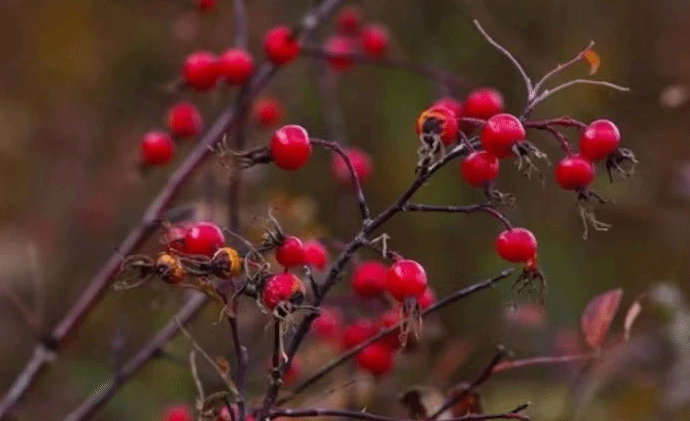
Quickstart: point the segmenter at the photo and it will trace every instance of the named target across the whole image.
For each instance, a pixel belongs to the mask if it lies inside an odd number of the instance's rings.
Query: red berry
[[[324,48],[326,52],[334,54],[348,54],[352,52],[352,44],[347,38],[340,36],[334,36],[327,40]],[[339,71],[348,71],[352,66],[352,60],[346,57],[331,57],[327,60],[333,69]]]
[[[431,107],[441,106],[439,107],[444,107],[451,110],[454,114],[456,119],[462,118],[463,114],[463,104],[458,100],[454,98],[450,97],[444,97],[435,102]]]
[[[203,51],[199,51],[188,56],[185,61],[183,67],[183,77],[188,86],[201,91],[206,91],[211,89],[216,86],[218,75],[217,58],[209,52]]]
[[[361,24],[361,15],[358,8],[352,7],[345,7],[339,12],[337,19],[337,25],[339,32],[349,35],[353,35],[357,33]]]
[[[161,421],[193,421],[193,417],[190,409],[187,405],[183,404],[179,404],[168,407],[165,411],[162,416]]]
[[[284,111],[281,105],[276,99],[264,98],[256,100],[254,107],[254,119],[260,124],[265,127],[270,127],[278,124],[283,117]]]
[[[568,190],[580,191],[588,187],[595,178],[595,165],[580,155],[570,155],[560,160],[555,169],[555,176],[558,183],[563,189]]]
[[[305,264],[305,253],[304,246],[301,240],[294,236],[286,236],[283,243],[276,248],[275,253],[276,260],[283,266],[288,268]]]
[[[409,298],[420,298],[427,286],[427,277],[424,269],[417,261],[406,259],[402,259],[394,263],[387,272],[386,283],[388,292],[397,300],[402,302]]]
[[[319,316],[312,322],[311,330],[316,337],[320,339],[339,340],[341,334],[343,319],[342,313],[337,308],[321,308]]]
[[[277,65],[284,64],[294,59],[300,52],[300,45],[297,39],[292,37],[292,31],[286,26],[277,26],[267,32],[264,39],[264,48],[266,55],[270,61]]]
[[[175,150],[175,145],[169,135],[160,131],[149,131],[143,138],[141,142],[141,158],[146,165],[162,165],[166,164],[172,160]]]
[[[470,117],[485,120],[495,115],[503,112],[504,108],[503,98],[500,92],[491,88],[479,88],[468,95],[465,100],[465,106],[464,111],[466,117]]]
[[[416,122],[416,132],[422,141],[427,143],[431,143],[435,137],[438,137],[445,146],[448,146],[457,140],[459,132],[458,121],[454,111],[443,106],[435,105],[421,113]]]
[[[361,32],[361,42],[363,50],[368,55],[377,58],[383,57],[387,54],[389,46],[389,35],[387,30],[384,26],[377,24],[370,24],[363,28]]]
[[[296,170],[301,168],[306,165],[310,157],[311,151],[311,146],[307,131],[302,127],[298,125],[287,125],[277,130],[272,137],[270,147],[270,153],[277,167],[286,170]]]
[[[283,375],[283,381],[285,385],[288,385],[294,381],[299,375],[301,371],[301,362],[297,356],[294,356],[290,364],[285,371]]]
[[[200,255],[212,257],[218,249],[224,245],[225,239],[223,232],[216,224],[209,222],[198,222],[189,227],[184,238],[184,253],[192,255]]]
[[[262,302],[265,307],[270,310],[274,310],[280,303],[287,302],[291,302],[295,304],[301,304],[304,297],[305,290],[301,281],[294,274],[288,273],[276,274],[266,282],[262,292]]]
[[[495,242],[495,248],[501,258],[507,261],[515,263],[523,263],[528,261],[536,255],[537,251],[537,241],[534,235],[528,230],[524,228],[514,228],[505,230],[498,235]]]
[[[429,287],[428,287],[423,294],[417,301],[419,306],[422,310],[425,310],[436,302],[436,297],[434,291]]]
[[[185,253],[185,238],[192,224],[179,224],[173,226],[168,229],[164,236],[164,240],[169,250],[176,251],[181,253]]]
[[[359,367],[368,371],[375,376],[382,376],[389,373],[392,369],[394,365],[394,351],[382,344],[378,343],[370,344],[357,354],[356,358],[356,362]]]
[[[375,297],[381,295],[386,289],[386,278],[388,270],[387,266],[379,261],[371,260],[361,264],[354,270],[352,281],[352,289],[359,297]]]
[[[401,312],[400,308],[394,308],[384,313],[379,317],[378,322],[381,330],[388,329],[399,324],[401,321]],[[381,343],[391,348],[395,349],[401,347],[400,336],[400,329],[397,329],[392,332],[384,336],[380,342]]]
[[[597,161],[605,158],[619,147],[620,139],[620,134],[616,125],[609,120],[601,119],[592,122],[580,136],[580,152],[583,157],[591,161]]]
[[[252,57],[247,51],[240,49],[230,49],[220,56],[217,64],[219,76],[232,85],[242,85],[250,78],[254,71],[254,62]]]
[[[496,179],[499,172],[499,159],[485,151],[476,151],[467,156],[462,162],[460,166],[463,179],[470,185],[474,187],[482,187]]]
[[[310,266],[322,271],[325,269],[327,263],[328,257],[328,253],[326,249],[320,241],[314,239],[304,243],[304,262]]]
[[[200,12],[209,12],[214,11],[217,5],[217,0],[195,0],[197,8]]]
[[[365,152],[357,148],[349,148],[344,151],[349,158],[355,173],[358,177],[360,184],[363,184],[370,177],[372,170],[372,162],[370,156]],[[344,159],[337,153],[332,154],[331,167],[331,171],[335,179],[340,185],[347,186],[352,186],[350,171]]]
[[[203,119],[200,113],[194,104],[187,102],[181,102],[174,105],[168,112],[167,118],[168,126],[173,135],[179,137],[192,137],[198,135],[203,130]]]
[[[377,334],[380,330],[371,320],[361,319],[346,327],[343,336],[343,345],[346,350],[356,346]]]
[[[525,139],[525,130],[520,121],[514,116],[510,114],[497,114],[488,119],[481,131],[480,140],[484,149],[491,154],[499,158],[505,158],[513,156],[512,147],[520,141]]]

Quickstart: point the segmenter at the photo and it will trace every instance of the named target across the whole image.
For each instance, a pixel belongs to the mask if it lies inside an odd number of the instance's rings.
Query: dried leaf
[[[604,341],[610,327],[612,321],[620,304],[623,292],[621,288],[609,291],[597,296],[590,301],[583,312],[581,318],[581,326],[587,343],[593,348],[599,348]]]
[[[422,386],[418,386],[407,390],[401,394],[398,398],[400,402],[408,411],[410,418],[415,419],[424,419],[432,415],[442,406],[445,401],[444,395],[438,390],[434,388]],[[440,414],[439,419],[449,418],[444,416],[444,414]]]
[[[645,296],[645,294],[642,294],[635,300],[628,310],[625,317],[624,326],[624,340],[627,341],[629,340],[632,326],[642,310],[641,301]]]
[[[230,367],[229,363],[227,359],[221,356],[217,356],[216,359],[216,363],[220,371],[227,377],[229,376],[230,372]]]
[[[590,76],[596,73],[599,67],[600,63],[600,56],[591,48],[583,53],[583,57],[586,62],[590,65]]]
[[[450,396],[458,402],[451,408],[452,416],[456,418],[465,416],[471,414],[481,414],[482,410],[480,402],[480,395],[474,391],[468,391],[465,388],[457,389],[450,392]]]

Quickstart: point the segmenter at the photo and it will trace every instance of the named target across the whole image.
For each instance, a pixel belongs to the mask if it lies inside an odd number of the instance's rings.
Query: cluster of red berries
[[[348,71],[353,65],[352,60],[346,56],[355,52],[362,51],[370,57],[379,58],[386,56],[388,52],[390,43],[388,31],[383,25],[375,23],[362,26],[362,18],[359,9],[352,7],[342,9],[337,18],[337,34],[332,36],[325,42],[324,50],[329,53],[343,56],[334,56],[329,58],[328,62],[333,69],[339,71]]]

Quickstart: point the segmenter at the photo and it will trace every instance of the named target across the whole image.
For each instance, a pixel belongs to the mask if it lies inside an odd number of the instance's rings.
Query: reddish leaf
[[[581,326],[587,343],[593,348],[599,348],[604,341],[613,319],[620,304],[623,292],[622,289],[618,288],[604,293],[595,297],[589,302],[581,316]]]
[[[584,60],[590,65],[590,76],[596,73],[599,67],[600,63],[600,56],[592,49],[588,49],[583,55]]]

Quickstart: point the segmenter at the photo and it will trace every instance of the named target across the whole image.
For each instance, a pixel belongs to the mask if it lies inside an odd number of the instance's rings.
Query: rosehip
[[[270,127],[278,124],[283,117],[284,111],[281,105],[277,100],[268,98],[257,99],[254,105],[254,119],[260,124],[265,127]]]
[[[398,308],[394,308],[384,313],[379,317],[378,322],[381,330],[388,329],[399,324],[401,321],[401,310]],[[386,335],[381,339],[380,343],[394,349],[401,347],[400,336],[400,329],[396,329],[396,330]]]
[[[317,269],[320,271],[324,270],[326,266],[328,258],[328,253],[326,249],[320,241],[314,239],[309,241],[304,244],[304,263]]]
[[[212,257],[218,249],[224,245],[225,239],[223,232],[216,224],[209,222],[199,222],[190,226],[185,235],[184,240],[184,253],[192,255],[200,255]]]
[[[359,180],[360,184],[362,184],[370,177],[372,170],[372,162],[370,156],[365,152],[356,148],[349,148],[344,151],[349,158],[353,168]],[[331,171],[336,181],[341,185],[354,187],[352,184],[350,171],[344,159],[337,153],[333,153],[331,163]]]
[[[359,352],[355,358],[356,362],[359,367],[368,371],[375,376],[382,376],[389,373],[392,369],[394,365],[394,352],[388,347],[379,343],[375,343],[369,345]]]
[[[175,150],[175,145],[169,135],[160,131],[149,131],[143,138],[141,142],[141,158],[146,165],[153,165],[157,166],[166,164],[172,160]]]
[[[262,302],[265,307],[271,311],[275,309],[279,304],[288,302],[295,305],[300,305],[304,299],[305,291],[304,286],[300,280],[294,274],[288,273],[281,273],[273,276],[267,281],[262,291]]]
[[[283,266],[288,268],[305,264],[305,253],[304,246],[301,240],[294,236],[287,236],[282,243],[276,248],[275,253],[276,260]]]
[[[165,242],[169,250],[176,251],[181,253],[185,253],[185,242],[184,244],[185,237],[190,226],[189,224],[180,224],[171,227],[168,229],[164,237]]]
[[[417,261],[406,259],[402,259],[394,263],[387,272],[386,283],[388,292],[397,300],[402,302],[409,298],[417,298],[421,297],[427,287],[427,276],[423,267]]]
[[[418,300],[418,304],[421,309],[424,310],[431,306],[432,305],[436,302],[436,297],[433,290],[429,287],[427,287],[427,288],[423,294]]]
[[[324,47],[326,52],[334,54],[348,54],[352,52],[352,46],[350,40],[341,36],[334,36],[327,41]],[[352,60],[346,57],[328,57],[328,62],[333,69],[339,71],[348,71],[352,66]]]
[[[389,37],[387,29],[384,26],[376,24],[370,24],[363,28],[361,32],[361,42],[363,50],[368,55],[377,58],[383,57],[387,54],[389,45]]]
[[[499,159],[485,151],[476,151],[467,156],[462,162],[460,166],[462,178],[469,184],[474,187],[482,187],[496,179],[499,172]]]
[[[162,416],[162,421],[193,421],[193,418],[190,407],[184,404],[178,404],[168,407],[164,412]]]
[[[361,17],[360,13],[358,9],[354,7],[345,7],[339,12],[337,19],[337,25],[338,29],[341,33],[349,35],[353,35],[357,33],[361,24]]]
[[[605,158],[619,147],[620,139],[620,134],[616,125],[612,122],[608,120],[603,119],[594,121],[590,123],[580,137],[580,152],[583,157],[591,161],[597,161]]]
[[[254,62],[252,57],[247,51],[240,49],[230,49],[220,56],[217,63],[219,76],[232,85],[242,85],[249,79],[254,71]]]
[[[514,116],[510,114],[497,114],[488,119],[481,131],[480,140],[484,149],[485,150],[498,158],[507,158],[513,155],[512,147],[520,141],[525,139],[525,130],[521,122]]]
[[[380,330],[371,320],[361,319],[353,323],[353,324],[346,327],[343,336],[343,345],[346,350],[354,347],[377,334]]]
[[[192,137],[198,135],[203,130],[203,119],[200,113],[194,104],[187,102],[181,102],[174,105],[168,112],[167,118],[168,126],[173,135],[179,137]]]
[[[387,266],[379,261],[371,260],[361,264],[354,270],[352,281],[352,289],[359,297],[373,297],[381,295],[386,289],[386,278],[388,270]]]
[[[558,183],[563,189],[578,191],[586,189],[595,177],[595,169],[594,164],[579,155],[570,155],[560,160],[555,169],[555,176]]]
[[[301,168],[308,163],[311,153],[311,146],[307,132],[303,127],[296,125],[287,125],[277,130],[272,137],[270,147],[270,153],[277,167],[286,170],[296,170]]]
[[[465,116],[485,120],[495,115],[503,112],[504,108],[503,98],[499,91],[491,88],[480,88],[473,91],[466,97],[464,110]]]
[[[201,12],[209,12],[214,11],[217,5],[217,0],[195,0],[197,7],[197,9]]]
[[[321,308],[319,316],[312,322],[311,329],[314,335],[320,339],[339,340],[341,334],[343,319],[342,313],[336,308]]]
[[[300,52],[300,45],[297,39],[292,37],[292,31],[286,26],[277,26],[268,31],[265,36],[263,45],[266,55],[270,61],[277,65],[285,64],[293,60]]]
[[[441,106],[439,107],[444,107],[451,110],[454,114],[456,119],[462,118],[463,114],[463,104],[458,100],[454,98],[450,97],[444,97],[435,102],[431,107]]]
[[[183,77],[187,85],[195,89],[202,91],[206,91],[212,89],[216,85],[218,77],[217,58],[209,52],[203,51],[192,53],[187,57],[183,66]]]
[[[514,228],[505,230],[498,235],[495,242],[495,248],[500,257],[507,261],[515,263],[523,263],[528,261],[536,255],[537,251],[537,241],[534,235],[528,230],[524,228]]]
[[[459,132],[458,122],[454,112],[450,109],[443,106],[436,105],[429,108],[421,113],[416,122],[416,132],[421,141],[429,144],[433,143],[436,139],[440,140],[445,146],[448,146],[457,140]]]

